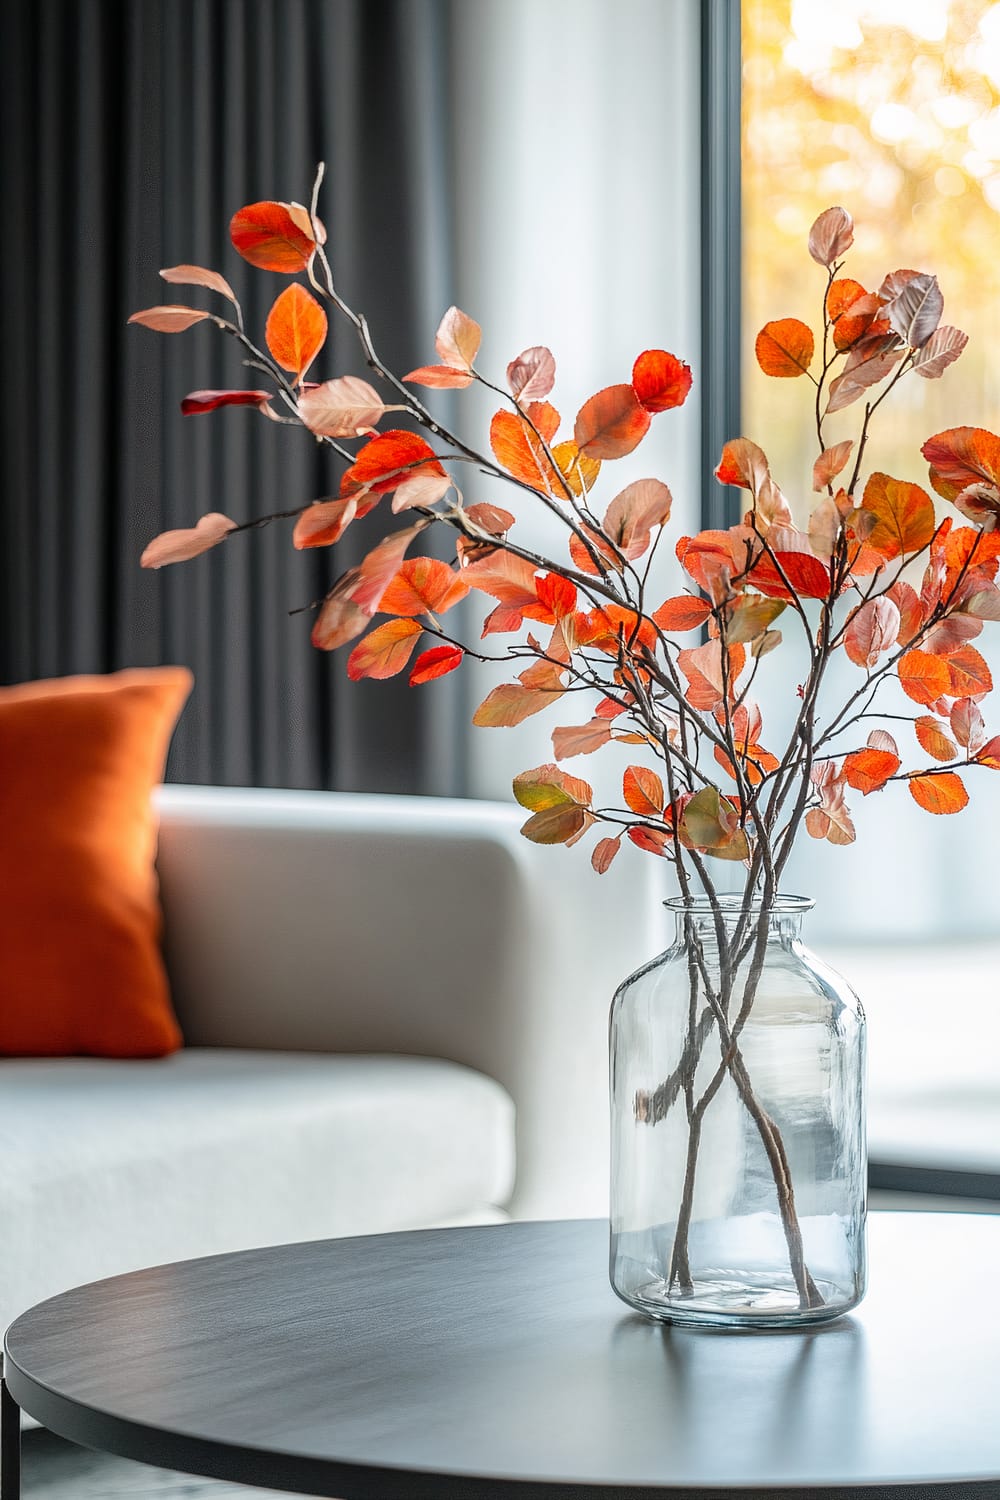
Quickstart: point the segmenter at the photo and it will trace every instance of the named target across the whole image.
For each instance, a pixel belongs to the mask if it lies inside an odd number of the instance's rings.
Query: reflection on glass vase
[[[802,1325],[835,1318],[860,1302],[866,1285],[865,1023],[860,1003],[844,980],[801,945],[798,929],[811,901],[778,895],[766,904],[736,895],[668,901],[677,918],[673,946],[621,984],[611,1011],[611,1281],[618,1295],[642,1313],[676,1323],[757,1327]]]

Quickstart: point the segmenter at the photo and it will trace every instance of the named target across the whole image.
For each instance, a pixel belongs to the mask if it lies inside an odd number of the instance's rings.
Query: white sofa
[[[596,878],[583,851],[538,848],[519,837],[520,809],[499,804],[317,793],[166,787],[160,790],[160,871],[168,968],[187,1047],[163,1061],[0,1060],[0,1330],[25,1307],[69,1285],[172,1259],[270,1243],[440,1224],[606,1212],[606,1017],[615,983],[658,949],[665,934],[659,863],[627,850],[608,877]]]

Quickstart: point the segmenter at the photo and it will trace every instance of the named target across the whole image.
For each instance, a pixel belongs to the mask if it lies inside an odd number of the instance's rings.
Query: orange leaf
[[[488,556],[465,566],[460,575],[467,585],[488,593],[500,601],[546,623],[552,623],[553,612],[540,603],[537,591],[537,582],[534,564],[512,553],[496,550]]]
[[[168,531],[160,535],[147,545],[140,558],[142,568],[157,569],[167,564],[189,560],[215,547],[236,527],[237,523],[219,513],[210,513],[201,517],[195,527]]]
[[[836,349],[841,352],[850,348],[867,334],[877,331],[888,332],[888,325],[876,321],[881,305],[876,295],[865,293],[853,301],[835,321],[833,327],[833,340]]]
[[[591,859],[592,866],[597,874],[606,873],[620,849],[622,834],[615,838],[603,838],[598,842],[593,851]]]
[[[685,631],[696,628],[705,623],[711,613],[711,606],[708,601],[689,595],[680,595],[669,599],[652,615],[652,619],[659,628],[666,633],[673,631]]]
[[[390,429],[369,441],[358,453],[353,464],[346,470],[341,480],[341,495],[345,498],[369,490],[376,495],[386,494],[398,488],[405,479],[418,475],[445,475],[444,469],[425,440],[417,434],[401,429]]]
[[[632,812],[645,817],[660,816],[663,811],[665,800],[664,790],[659,776],[647,768],[639,766],[628,766],[623,775],[623,794],[626,804]]]
[[[406,666],[423,631],[421,626],[409,619],[398,619],[385,622],[369,632],[350,654],[347,664],[347,676],[355,681],[365,678],[386,679],[396,675]]]
[[[577,534],[572,533],[569,540],[569,551],[572,562],[578,570],[592,576],[598,576],[600,571],[585,544]],[[619,572],[623,572],[623,566],[606,538],[589,526],[582,524],[581,528],[590,542],[597,556],[605,560],[609,568]]]
[[[579,755],[592,753],[610,741],[612,734],[611,723],[605,718],[595,716],[586,724],[579,726],[571,726],[556,728],[552,733],[553,752],[557,761]]]
[[[990,670],[984,658],[974,647],[966,645],[948,656],[945,663],[949,676],[949,683],[945,691],[947,695],[956,699],[981,697],[992,690],[993,682]]]
[[[598,649],[610,654],[617,654],[620,636],[626,650],[635,650],[637,644],[654,651],[658,640],[655,628],[648,618],[640,618],[635,611],[619,605],[609,603],[590,612],[587,618],[588,628],[586,632],[587,641]]]
[[[357,513],[358,508],[355,498],[315,502],[301,513],[297,520],[293,533],[293,546],[299,550],[328,546],[336,543]]]
[[[682,405],[690,391],[692,383],[692,374],[688,365],[664,350],[647,350],[638,356],[633,367],[632,376],[632,386],[641,405],[650,413],[659,413]]]
[[[930,481],[933,487],[943,498],[953,501],[962,490],[982,479],[993,485],[1000,485],[1000,438],[987,430],[969,427],[959,427],[936,434],[923,444],[921,451],[930,466]]]
[[[173,333],[184,331],[193,325],[210,317],[207,312],[178,305],[166,305],[153,307],[133,314],[128,319],[128,324],[137,324],[158,332]]]
[[[905,654],[900,660],[897,667],[899,680],[904,692],[914,701],[929,706],[948,693],[951,680],[947,660],[916,649]]]
[[[548,573],[538,577],[535,582],[536,592],[539,601],[557,621],[575,610],[577,599],[577,588],[572,582],[555,573]]]
[[[757,336],[755,350],[758,363],[765,374],[778,378],[791,378],[800,376],[807,371],[814,352],[814,338],[811,329],[798,319],[787,318],[767,323]]]
[[[978,763],[993,769],[1000,769],[1000,737],[994,737],[978,751],[975,758]]]
[[[548,402],[535,402],[528,406],[525,417],[506,410],[498,411],[492,419],[490,429],[491,448],[499,464],[510,474],[533,488],[550,493],[561,493],[561,483],[557,472],[545,454],[543,444],[532,428],[533,424],[544,443],[549,443],[558,429],[560,420],[558,412]]]
[[[479,706],[473,716],[472,723],[480,727],[512,727],[544,709],[561,694],[557,692],[525,687],[522,683],[500,684],[492,690]]]
[[[934,506],[930,497],[920,486],[896,480],[885,474],[876,472],[869,477],[862,500],[862,510],[875,517],[875,524],[865,541],[887,561],[902,554],[918,551],[929,544],[935,530]]]
[[[402,377],[405,382],[414,383],[431,388],[467,388],[473,381],[474,377],[468,370],[452,368],[448,365],[418,367]]]
[[[424,651],[417,659],[411,672],[409,680],[410,686],[420,685],[445,675],[456,669],[462,662],[464,653],[462,649],[449,643]]]
[[[581,453],[591,458],[604,460],[623,457],[635,449],[649,428],[651,418],[648,410],[640,404],[632,385],[621,384],[608,387],[597,393],[584,403],[577,415],[574,430],[574,437]]]
[[[327,317],[317,300],[298,283],[292,283],[277,298],[268,316],[265,328],[265,337],[268,348],[275,360],[282,368],[293,372],[296,381],[300,381],[322,348],[327,336]]]
[[[845,277],[834,280],[829,287],[826,300],[826,312],[830,321],[835,322],[861,297],[867,296],[866,288],[860,283],[850,278]]]
[[[888,751],[869,748],[847,755],[843,763],[843,777],[850,786],[866,795],[882,789],[890,778],[900,769],[900,758]]]
[[[968,794],[960,777],[951,771],[914,777],[908,782],[910,792],[916,802],[927,811],[936,814],[950,814],[960,812],[968,803]]]
[[[295,274],[305,269],[315,251],[315,242],[300,215],[293,217],[287,204],[271,201],[262,201],[241,208],[230,221],[230,238],[238,253],[251,264],[262,269]]]
[[[957,747],[945,732],[944,727],[938,720],[931,716],[919,716],[914,722],[915,733],[921,748],[935,759],[944,762],[955,759],[957,755]]]
[[[444,613],[468,594],[468,587],[462,574],[457,574],[443,561],[428,556],[406,559],[385,590],[380,601],[380,612],[407,617],[414,617],[427,613]]]
[[[352,568],[339,579],[327,595],[313,628],[312,643],[321,649],[333,650],[360,634],[377,610],[382,594],[401,565],[406,549],[427,523],[419,522],[384,539],[364,557],[357,567]]]
[[[551,451],[557,467],[574,495],[581,497],[592,489],[601,469],[601,460],[581,454],[575,440],[569,439],[555,445]]]

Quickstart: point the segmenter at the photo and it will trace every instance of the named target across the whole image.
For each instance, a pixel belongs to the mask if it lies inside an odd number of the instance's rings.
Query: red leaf
[[[506,373],[509,388],[515,399],[521,403],[542,400],[551,393],[555,380],[556,367],[554,357],[549,349],[543,346],[532,346],[524,351],[508,365]]]
[[[776,552],[774,561],[768,554],[762,554],[752,568],[748,580],[763,593],[772,598],[791,599],[790,587],[799,598],[827,598],[831,582],[829,570],[820,559],[807,552]]]
[[[277,298],[268,316],[265,329],[265,337],[268,348],[276,362],[283,368],[293,373],[296,381],[300,381],[324,345],[327,334],[327,316],[317,300],[298,283],[292,283]]]
[[[428,613],[443,614],[468,594],[468,586],[463,576],[455,573],[444,561],[428,557],[416,557],[405,560],[384,591],[379,607],[382,612],[399,616],[415,617]]]
[[[632,370],[632,386],[641,405],[650,413],[659,413],[682,405],[690,391],[692,383],[692,374],[688,365],[664,350],[647,350],[638,356]]]
[[[593,850],[591,862],[596,873],[601,874],[606,873],[620,849],[622,834],[615,838],[604,838],[599,841]]]
[[[522,611],[512,606],[500,604],[485,618],[480,638],[485,638],[489,635],[495,633],[509,633],[519,630],[523,624],[524,617]]]
[[[850,786],[866,795],[882,789],[886,783],[900,768],[900,757],[888,751],[868,748],[846,756],[843,765],[842,775]]]
[[[425,440],[417,434],[401,429],[390,429],[369,441],[358,453],[354,462],[345,472],[341,480],[341,496],[346,497],[370,490],[377,495],[389,493],[401,485],[404,480],[415,475],[445,475],[444,469]]]
[[[461,648],[449,644],[445,644],[425,651],[418,657],[411,672],[409,680],[410,686],[420,685],[445,675],[456,669],[461,664],[464,654]]]
[[[244,207],[233,216],[230,225],[230,237],[238,253],[251,264],[262,269],[295,274],[305,269],[316,249],[312,234],[289,212],[289,205],[272,201],[262,201]]]
[[[814,353],[814,338],[811,329],[797,318],[787,318],[767,323],[757,336],[755,344],[755,352],[759,366],[765,374],[778,378],[795,378],[807,371]]]
[[[267,391],[251,390],[239,391],[217,390],[199,390],[191,393],[181,401],[181,413],[187,415],[207,413],[226,406],[246,407],[251,406],[261,409],[269,404],[273,393]]]
[[[975,758],[978,763],[993,769],[1000,769],[1000,737],[994,737],[977,753]]]
[[[574,437],[581,453],[590,458],[603,460],[623,457],[635,449],[649,428],[651,418],[649,412],[640,404],[632,385],[621,384],[607,387],[590,398],[581,408],[576,417]]]
[[[652,615],[652,619],[659,628],[666,633],[677,631],[681,632],[696,628],[705,623],[711,613],[711,606],[706,600],[689,595],[680,595],[669,599]]]
[[[535,582],[536,591],[539,602],[558,620],[575,610],[577,599],[577,588],[572,582],[555,573],[548,573],[537,578]]]
[[[142,568],[157,569],[167,564],[189,560],[217,546],[238,524],[220,513],[210,513],[201,517],[193,528],[179,529],[162,533],[147,545],[140,558]]]
[[[178,305],[155,306],[133,314],[128,318],[128,323],[147,327],[154,331],[173,333],[184,331],[195,324],[210,317],[207,312]]]
[[[927,811],[936,814],[950,814],[960,812],[968,803],[968,794],[960,777],[951,771],[910,778],[908,784],[910,792],[916,802]]]
[[[626,804],[632,812],[640,816],[649,817],[657,817],[662,814],[665,801],[663,785],[658,775],[647,768],[639,766],[628,766],[623,775],[623,794]]]
[[[406,666],[423,631],[421,626],[408,619],[388,620],[370,631],[352,652],[347,661],[347,676],[355,681],[365,678],[386,679],[396,675]]]
[[[672,836],[665,831],[632,826],[626,831],[630,841],[643,851],[658,855],[664,855]]]

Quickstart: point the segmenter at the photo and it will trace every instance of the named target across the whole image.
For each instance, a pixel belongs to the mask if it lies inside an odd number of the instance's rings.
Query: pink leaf
[[[813,491],[822,491],[845,467],[849,459],[853,446],[853,440],[846,440],[826,449],[814,463],[813,472]]]
[[[888,650],[897,641],[901,620],[899,608],[890,598],[883,596],[871,600],[860,606],[851,617],[845,633],[844,642],[847,655],[856,665],[869,669],[875,666],[879,656]]]
[[[386,407],[372,386],[359,377],[345,376],[327,381],[303,391],[298,398],[299,413],[306,427],[317,435],[337,438],[357,436],[359,432],[374,427],[384,414]]]
[[[452,481],[448,475],[418,474],[403,481],[396,490],[392,504],[392,513],[398,513],[415,506],[430,506],[442,498],[452,486]]]
[[[611,724],[607,719],[596,717],[584,725],[556,728],[552,733],[553,752],[557,761],[579,755],[592,753],[609,742],[612,736]]]
[[[670,516],[672,497],[667,485],[656,479],[643,479],[632,482],[612,500],[604,517],[603,530],[629,560],[634,560],[643,555],[649,546],[651,528],[664,525]]]
[[[917,373],[927,379],[935,379],[940,377],[945,369],[959,357],[968,343],[968,335],[953,326],[939,326],[920,349],[913,366]]]
[[[466,388],[473,382],[474,377],[469,371],[457,369],[447,366],[423,366],[410,372],[401,378],[406,382],[418,384],[431,388]]]
[[[444,365],[460,370],[471,371],[474,360],[480,346],[482,334],[481,326],[454,305],[444,315],[438,328],[435,340],[436,349]]]
[[[293,544],[296,549],[301,550],[332,545],[338,541],[357,513],[357,500],[352,497],[347,499],[335,499],[317,502],[305,509],[298,518],[293,533]]]
[[[883,311],[892,328],[909,347],[918,348],[926,344],[938,326],[943,310],[943,297],[935,275],[921,274],[910,279],[896,297],[887,303]]]
[[[190,265],[180,265],[159,271],[161,277],[170,284],[196,285],[219,292],[235,304],[237,300],[234,292],[227,280],[219,273],[201,267]]]
[[[226,535],[236,528],[237,523],[219,513],[210,513],[201,517],[195,527],[168,531],[160,535],[147,545],[141,556],[140,563],[143,568],[157,569],[167,564],[189,560],[209,550],[225,539]]]
[[[621,834],[616,838],[604,838],[599,841],[593,850],[591,862],[594,869],[598,874],[606,873],[618,853],[621,846]]]
[[[821,265],[828,268],[847,251],[853,242],[853,220],[850,214],[838,205],[828,209],[817,218],[810,230],[808,247],[811,257]]]
[[[509,387],[514,398],[522,403],[544,399],[554,387],[556,370],[555,360],[550,350],[544,346],[532,346],[524,351],[508,365],[506,374]]]
[[[175,333],[183,331],[211,316],[208,312],[178,305],[163,305],[154,307],[132,314],[128,320],[128,324],[137,324],[163,333]]]

